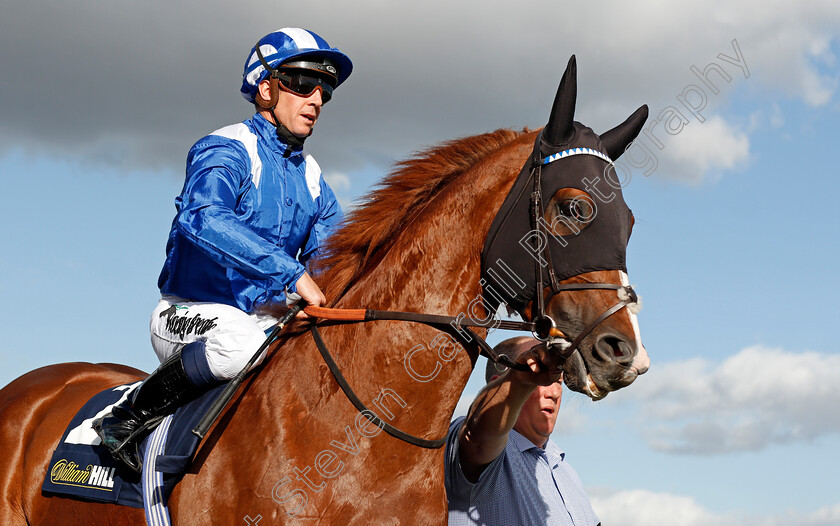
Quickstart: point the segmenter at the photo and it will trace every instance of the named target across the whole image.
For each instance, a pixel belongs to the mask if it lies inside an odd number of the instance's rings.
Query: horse
[[[490,320],[501,298],[527,319],[552,326],[540,335],[564,333],[565,349],[575,340],[564,367],[566,386],[596,399],[627,385],[647,369],[649,361],[641,341],[623,259],[633,220],[617,188],[601,188],[623,206],[605,207],[579,181],[604,178],[609,158],[617,158],[638,134],[648,114],[646,105],[601,137],[573,119],[578,85],[574,55],[562,76],[547,127],[539,131],[504,129],[442,143],[399,164],[348,217],[346,224],[332,236],[318,276],[332,307],[454,314]],[[319,335],[346,381],[367,409],[361,411],[348,399],[307,331],[313,322],[296,321],[272,345],[264,362],[248,376],[230,405],[201,444],[191,466],[168,499],[173,524],[444,524],[447,516],[442,448],[422,447],[382,431],[386,424],[413,437],[440,444],[481,348],[471,344],[494,328],[489,324],[467,335],[457,323],[447,328],[403,321],[376,321],[365,323],[317,322]],[[31,371],[0,390],[0,451],[5,451],[0,480],[0,523],[7,526],[42,525],[144,524],[144,510],[46,495],[40,490],[52,452],[75,411],[97,391],[143,379],[143,372],[116,364],[65,363]],[[572,241],[596,231],[593,247],[604,246],[609,254],[605,260]],[[535,207],[527,203],[532,186],[551,198]],[[535,160],[578,150],[568,158],[535,167]]]

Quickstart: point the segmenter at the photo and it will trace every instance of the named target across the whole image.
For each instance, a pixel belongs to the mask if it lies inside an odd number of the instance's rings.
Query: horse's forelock
[[[370,261],[379,253],[392,244],[401,230],[410,223],[429,201],[458,176],[466,172],[483,158],[510,143],[528,130],[517,132],[506,128],[493,132],[449,141],[420,152],[411,158],[398,163],[388,176],[360,201],[357,207],[350,212],[342,225],[329,239],[324,250],[324,255],[315,264],[315,270],[328,298],[335,301],[353,280],[361,275]]]

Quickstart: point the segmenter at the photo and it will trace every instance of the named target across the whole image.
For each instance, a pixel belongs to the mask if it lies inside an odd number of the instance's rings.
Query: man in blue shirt
[[[577,474],[565,460],[565,453],[549,439],[555,425],[562,396],[562,372],[557,372],[556,358],[547,353],[544,345],[529,336],[507,339],[496,347],[496,351],[530,367],[531,373],[515,370],[497,371],[494,363],[488,362],[486,373],[487,386],[480,392],[471,407],[468,416],[455,419],[450,427],[445,453],[445,483],[448,501],[450,525],[514,526],[555,525],[593,526],[600,524]]]
[[[304,140],[311,134],[324,106],[352,71],[352,61],[313,32],[298,28],[284,28],[265,36],[250,50],[242,76],[241,95],[255,107],[255,115],[243,122],[221,128],[199,140],[188,152],[185,185],[175,201],[176,210],[166,248],[166,259],[158,281],[162,297],[150,320],[152,346],[163,364],[106,416],[94,422],[94,428],[115,457],[137,472],[141,471],[138,440],[176,407],[215,384],[235,377],[263,342],[276,321],[263,307],[302,298],[311,305],[324,305],[326,298],[307,270],[307,263],[317,256],[327,237],[344,216],[315,159],[303,149]]]

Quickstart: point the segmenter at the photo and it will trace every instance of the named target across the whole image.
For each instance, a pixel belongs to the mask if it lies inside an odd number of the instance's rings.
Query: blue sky
[[[568,55],[577,53],[580,91],[577,118],[603,132],[646,102],[653,118],[670,106],[683,110],[688,121],[677,135],[656,131],[665,148],[647,142],[659,165],[649,178],[635,170],[624,194],[637,219],[627,258],[630,280],[642,297],[641,328],[653,365],[635,384],[596,404],[567,391],[554,437],[583,480],[604,523],[622,526],[658,524],[840,525],[840,354],[833,324],[838,317],[840,233],[836,202],[840,188],[835,156],[840,127],[838,40],[840,9],[834,2],[809,2],[809,9],[743,0],[712,10],[699,1],[673,6],[652,2],[604,4],[605,10],[533,2],[546,16],[538,18],[484,4],[409,6],[409,13],[371,1],[351,7],[326,2],[307,13],[298,5],[271,22],[223,4],[199,12],[155,3],[102,10],[87,2],[46,15],[27,3],[12,5],[0,25],[0,66],[20,74],[0,79],[0,174],[5,190],[0,247],[3,340],[0,344],[0,386],[32,368],[63,361],[116,361],[151,371],[157,364],[148,341],[147,319],[159,296],[155,286],[188,146],[202,134],[248,116],[248,106],[238,98],[238,77],[247,49],[259,35],[285,25],[308,25],[353,56],[356,72],[325,110],[316,132],[307,144],[345,205],[367,192],[393,162],[438,141],[504,127],[542,126]],[[708,93],[703,123],[677,104],[686,86],[702,84],[689,67],[722,64],[732,81],[718,81],[720,94]],[[51,57],[58,57],[56,92],[38,80]],[[735,38],[750,76],[718,57],[734,55]],[[129,18],[156,30],[156,41],[124,25]],[[466,388],[462,409],[481,385],[475,377]],[[215,34],[199,29],[223,21],[229,30]]]

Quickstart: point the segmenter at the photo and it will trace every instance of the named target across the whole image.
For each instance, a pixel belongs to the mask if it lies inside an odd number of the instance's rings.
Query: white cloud
[[[702,122],[691,120],[679,134],[669,138],[668,142],[664,142],[664,149],[661,154],[663,161],[659,170],[661,174],[667,177],[692,182],[700,182],[711,175],[735,169],[746,162],[750,155],[750,141],[746,134],[727,122],[720,115],[715,115]]]
[[[775,129],[781,128],[785,123],[785,119],[780,106],[776,103],[774,103],[772,109],[772,113],[770,119],[770,126]]]
[[[708,525],[725,526],[727,523],[714,520],[719,518],[696,503],[693,498],[643,490],[603,491],[590,491],[589,495],[594,509],[603,523],[613,526],[648,526],[660,524],[667,524],[671,526],[704,526]]]
[[[823,508],[812,512],[789,511],[771,515],[747,515],[739,512],[725,513],[715,513],[703,507],[690,497],[642,490],[629,490],[617,491],[609,489],[596,489],[588,491],[594,509],[603,523],[612,526],[647,526],[665,524],[672,526],[741,526],[747,524],[751,526],[840,526],[840,504]]]
[[[835,51],[840,27],[840,4],[833,0],[812,0],[805,9],[795,2],[740,0],[713,7],[700,0],[668,3],[652,0],[611,4],[608,16],[597,10],[541,0],[529,10],[476,1],[449,3],[437,0],[405,6],[366,0],[350,3],[293,4],[284,7],[283,22],[267,22],[257,2],[184,2],[163,6],[159,2],[129,3],[104,9],[96,2],[84,1],[54,5],[46,16],[36,2],[13,2],[0,22],[0,66],[13,73],[0,82],[0,143],[5,148],[28,146],[37,151],[88,157],[109,165],[143,167],[164,166],[179,174],[187,148],[203,134],[246,117],[251,110],[238,95],[238,79],[248,49],[258,37],[279,26],[318,21],[312,28],[352,56],[355,73],[324,110],[316,133],[307,144],[324,167],[339,167],[348,172],[366,165],[381,169],[421,147],[447,139],[504,127],[541,126],[547,118],[557,81],[570,54],[577,53],[579,77],[578,119],[603,133],[646,102],[654,115],[670,104],[686,85],[700,82],[688,68],[715,62],[724,66],[732,80],[717,80],[721,93],[709,96],[709,116],[718,115],[718,123],[692,124],[684,133],[698,133],[702,148],[673,145],[671,154],[685,167],[659,171],[660,175],[697,181],[708,172],[728,171],[747,155],[748,136],[732,127],[730,114],[711,110],[724,107],[734,91],[747,88],[766,104],[786,95],[820,107],[834,99],[839,85]],[[737,39],[750,76],[719,56],[736,56],[731,40]],[[224,20],[225,31],[208,33],[201,28],[218,26]],[[155,27],[155,39],[147,33],[130,27]],[[733,149],[721,149],[722,141],[735,139]]]
[[[736,451],[759,450],[770,445],[813,439],[824,434],[840,432],[840,421],[836,417],[840,399],[840,355],[811,352],[794,352],[760,346],[745,348],[717,365],[700,358],[671,363],[651,370],[643,382],[628,391],[622,401],[635,401],[639,403],[643,434],[652,448],[665,452],[696,454],[719,454]]]
[[[345,215],[352,211],[355,206],[351,192],[352,185],[350,177],[344,173],[334,172],[326,172],[322,174],[328,185],[332,188]]]
[[[350,178],[346,174],[338,172],[323,173],[323,176],[326,181],[335,192],[340,192],[347,191],[351,186]]]
[[[772,129],[778,129],[783,127],[786,122],[784,114],[780,105],[776,101],[767,108],[757,110],[750,115],[747,130],[750,134],[765,127]]]

